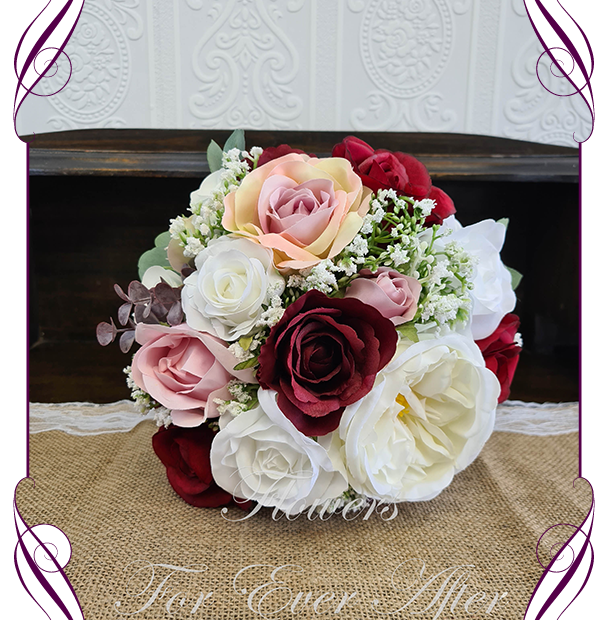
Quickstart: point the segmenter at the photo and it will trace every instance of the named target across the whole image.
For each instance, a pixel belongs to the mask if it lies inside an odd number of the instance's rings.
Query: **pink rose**
[[[339,158],[316,159],[300,154],[290,153],[260,166],[245,177],[238,189],[226,196],[224,200],[225,209],[222,224],[227,230],[246,236],[274,251],[275,265],[281,270],[309,268],[324,259],[335,257],[355,237],[369,208],[370,190],[364,187],[347,160]]]
[[[213,399],[221,396],[227,383],[235,377],[242,381],[255,383],[254,375],[250,369],[239,371],[232,370],[238,362],[222,341],[216,337],[190,329],[186,324],[170,327],[160,325],[139,323],[136,328],[136,341],[142,346],[136,353],[132,362],[132,378],[136,385],[149,394],[159,403],[171,410],[171,416],[174,424],[183,427],[197,427],[209,417],[218,417],[217,407],[213,404]]]
[[[356,298],[363,302],[376,308],[384,317],[389,319],[397,326],[413,319],[416,313],[417,305],[421,291],[421,285],[416,279],[402,274],[387,267],[380,267],[377,272],[373,273],[368,269],[364,269],[359,272],[359,277],[352,282],[346,292],[345,297]]]

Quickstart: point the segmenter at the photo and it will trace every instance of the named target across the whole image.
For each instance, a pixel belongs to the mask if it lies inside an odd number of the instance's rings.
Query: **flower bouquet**
[[[503,265],[500,256],[508,222],[488,220],[464,227],[456,220],[453,201],[432,183],[425,165],[409,154],[374,149],[356,137],[348,137],[334,147],[331,158],[318,158],[287,146],[245,149],[244,133],[237,129],[222,148],[212,141],[207,154],[211,173],[191,195],[189,214],[176,217],[138,262],[140,280],[115,289],[122,302],[117,321],[97,325],[97,340],[105,346],[117,337],[124,353],[136,342],[140,347],[125,370],[133,398],[143,412],[152,412],[160,430],[153,437],[153,449],[166,467],[169,483],[185,501],[195,506],[218,507],[235,501],[248,506],[269,506],[293,516],[304,511],[347,511],[374,501],[397,503],[432,499],[475,459],[493,430],[496,404],[507,398],[521,347],[513,288],[521,276]]]

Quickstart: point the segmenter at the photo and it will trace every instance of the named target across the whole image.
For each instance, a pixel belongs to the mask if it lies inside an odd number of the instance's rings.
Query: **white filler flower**
[[[378,374],[373,390],[359,401],[345,408],[338,430],[319,439],[334,462],[341,461],[350,484],[355,491],[373,498],[396,502],[429,500],[436,496],[451,483],[454,475],[469,465],[478,455],[493,429],[500,386],[494,374],[486,369],[480,350],[470,338],[457,334],[451,334],[440,338],[422,341],[412,345],[400,344],[393,360]]]
[[[264,311],[263,304],[269,303],[269,290],[279,295],[283,292],[285,283],[274,267],[272,260],[272,251],[250,240],[236,237],[224,236],[209,242],[208,246],[198,254],[195,260],[196,271],[185,279],[182,291],[182,303],[188,325],[196,330],[210,333],[226,341],[234,341],[252,331]]]
[[[514,309],[516,302],[516,297],[511,284],[511,275],[502,262],[500,255],[505,239],[506,227],[502,224],[490,219],[465,227],[460,224],[453,215],[444,221],[444,226],[452,229],[453,233],[445,238],[446,243],[452,241],[457,243],[477,260],[476,270],[473,280],[474,288],[471,292],[473,303],[471,315],[471,327],[474,340],[479,340],[487,337],[495,331],[503,317]]]
[[[315,441],[299,432],[279,409],[276,403],[277,392],[260,389],[258,393],[259,406],[241,413],[224,426],[223,421],[224,415],[220,420],[220,431],[213,440],[211,451],[211,462],[213,477],[219,486],[238,497],[254,500],[265,506],[276,507],[290,515],[296,514],[315,503],[320,503],[339,496],[347,489],[347,482],[343,474],[336,470],[324,448]]]

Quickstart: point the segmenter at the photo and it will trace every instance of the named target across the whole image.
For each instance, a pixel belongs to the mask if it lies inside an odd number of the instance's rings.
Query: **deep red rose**
[[[483,355],[487,368],[493,372],[499,380],[501,389],[498,401],[500,404],[509,397],[511,384],[518,362],[521,349],[514,341],[520,322],[517,315],[510,313],[505,316],[493,334],[484,339],[476,341]]]
[[[353,136],[348,136],[340,143],[334,146],[331,156],[344,158],[350,161],[356,174],[361,178],[364,185],[376,192],[382,189],[393,189],[401,195],[405,195],[418,200],[426,198],[436,200],[437,204],[431,215],[426,218],[426,225],[439,224],[447,217],[456,212],[452,200],[441,189],[433,187],[428,171],[422,162],[411,155],[400,152],[393,152],[383,149],[375,150],[365,142]]]
[[[278,406],[299,431],[309,436],[325,435],[337,428],[344,408],[366,395],[372,388],[376,375],[393,357],[397,342],[397,333],[392,322],[381,315],[377,309],[354,298],[330,298],[318,291],[312,290],[303,295],[287,308],[282,318],[272,329],[260,352],[258,378],[261,387],[278,391]]]
[[[258,160],[258,167],[263,165],[273,160],[288,154],[291,153],[306,154],[303,150],[297,149],[290,146],[286,144],[282,144],[276,147],[268,147],[264,149]]]
[[[220,488],[214,481],[211,473],[210,456],[211,443],[216,433],[205,424],[190,429],[171,425],[167,428],[161,427],[152,439],[153,448],[156,454],[166,468],[168,481],[179,496],[189,504],[199,507],[215,507],[227,505],[233,501],[233,495]]]

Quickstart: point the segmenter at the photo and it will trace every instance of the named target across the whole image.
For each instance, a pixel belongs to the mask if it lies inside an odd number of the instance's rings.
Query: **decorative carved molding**
[[[439,79],[444,71],[452,50],[454,29],[452,15],[446,0],[403,0],[399,2],[383,0],[371,0],[362,20],[360,46],[364,67],[370,78],[380,90],[399,98],[409,98],[417,96],[430,89]]]
[[[195,75],[200,84],[197,92],[189,97],[189,109],[192,115],[199,120],[202,127],[222,126],[259,128],[265,126],[276,128],[294,127],[294,122],[301,115],[304,105],[302,99],[293,92],[293,84],[299,73],[299,54],[294,44],[269,14],[264,0],[231,0],[225,4],[221,13],[214,17],[214,24],[207,29],[195,48],[192,57],[192,63]],[[288,8],[293,11],[298,10],[298,5],[288,3]]]
[[[93,124],[110,117],[120,106],[124,100],[130,80],[130,54],[123,31],[112,15],[96,4],[86,3],[75,30],[65,50],[72,62],[72,75],[66,87],[58,93],[46,99],[51,105],[73,123]],[[58,62],[58,70],[51,78],[42,81],[42,88],[44,93],[54,93],[70,71],[67,61]]]

